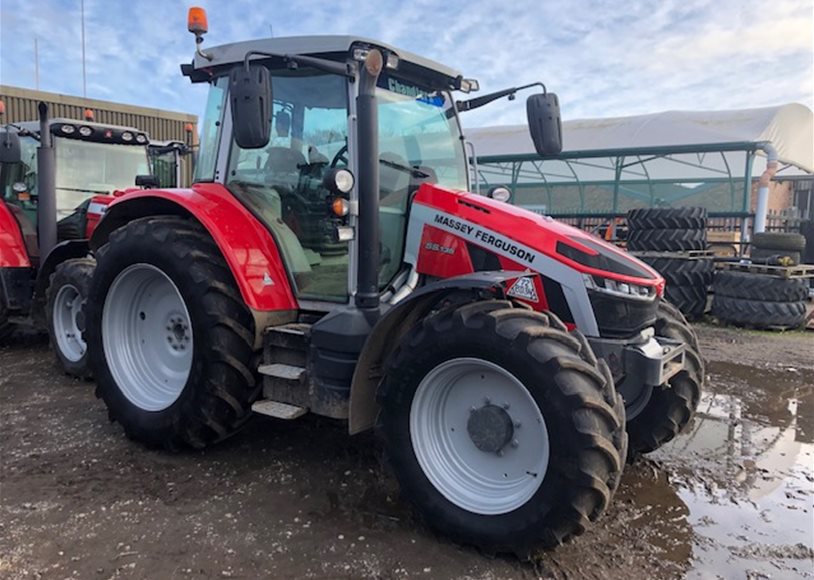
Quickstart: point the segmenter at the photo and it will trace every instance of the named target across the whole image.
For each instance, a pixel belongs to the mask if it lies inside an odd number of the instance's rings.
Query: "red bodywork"
[[[10,268],[31,267],[31,261],[27,251],[19,223],[15,218],[8,206],[4,202],[0,201],[0,268]]]
[[[273,238],[267,229],[221,184],[211,183],[198,183],[187,189],[145,190],[128,190],[109,204],[104,219],[116,219],[116,215],[127,215],[129,208],[148,200],[165,200],[179,206],[191,214],[205,227],[221,251],[233,274],[245,303],[251,308],[259,311],[293,310],[298,308],[284,265]]]

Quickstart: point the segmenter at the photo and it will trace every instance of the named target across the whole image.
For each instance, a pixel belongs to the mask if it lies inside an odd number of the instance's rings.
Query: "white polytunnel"
[[[536,155],[526,125],[497,126],[466,129],[466,139],[473,145],[478,175],[473,184],[481,191],[499,184],[512,190],[514,203],[551,215],[619,215],[635,207],[679,206],[696,205],[706,207],[710,213],[740,218],[754,216],[751,198],[752,182],[766,170],[767,152],[777,156],[778,165],[774,180],[810,178],[814,170],[814,113],[803,104],[793,103],[774,107],[717,111],[671,111],[625,117],[571,120],[563,123],[563,150],[560,155],[543,159]]]

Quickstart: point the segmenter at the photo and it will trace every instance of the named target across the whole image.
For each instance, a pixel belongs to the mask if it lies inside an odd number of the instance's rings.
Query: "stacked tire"
[[[761,329],[794,329],[803,325],[806,315],[806,302],[808,295],[808,280],[804,278],[786,278],[748,272],[731,270],[723,270],[716,273],[713,285],[713,295],[712,314],[721,321],[736,325]]]
[[[805,236],[795,233],[763,232],[754,234],[752,241],[752,247],[750,255],[753,261],[760,262],[779,260],[786,258],[789,263],[786,265],[794,265],[802,263],[802,257],[806,244]]]
[[[627,249],[660,273],[666,280],[665,298],[679,309],[684,316],[691,320],[700,318],[706,310],[708,290],[712,282],[714,265],[711,257],[690,256],[687,252],[707,250],[706,226],[707,214],[705,208],[688,207],[684,208],[642,208],[629,211],[627,217],[629,231]]]
[[[691,258],[683,256],[650,256],[644,255],[639,258],[657,270],[666,280],[665,297],[667,301],[676,306],[687,319],[696,320],[702,317],[706,311],[708,291],[713,281],[714,263],[711,257]]]
[[[707,215],[706,208],[686,207],[684,208],[642,208],[631,210],[626,214],[629,231],[627,245],[628,250],[634,252],[683,252],[708,249],[706,231]]]

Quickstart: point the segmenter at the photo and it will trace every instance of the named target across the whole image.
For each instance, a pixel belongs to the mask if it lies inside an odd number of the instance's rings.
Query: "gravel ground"
[[[599,524],[572,543],[523,563],[510,558],[491,558],[436,537],[416,520],[399,496],[397,486],[380,464],[372,436],[348,437],[340,423],[309,416],[289,423],[258,417],[238,436],[206,452],[172,454],[147,450],[126,438],[93,394],[93,383],[74,381],[59,373],[42,338],[23,336],[0,353],[0,578],[223,578],[292,577],[559,578],[769,578],[814,577],[812,551],[814,531],[814,332],[761,333],[699,325],[698,329],[708,366],[708,387],[694,423],[677,441],[628,467],[612,507]]]

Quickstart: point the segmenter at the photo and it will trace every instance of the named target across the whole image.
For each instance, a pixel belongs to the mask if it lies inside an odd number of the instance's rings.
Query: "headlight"
[[[121,137],[122,141],[129,142],[133,140],[133,134],[129,132],[126,131],[121,134]]]
[[[488,192],[488,197],[489,197],[502,202],[508,202],[511,197],[511,191],[507,188],[503,186],[496,186],[491,188]]]
[[[648,301],[653,299],[656,295],[656,288],[653,286],[643,286],[593,275],[583,274],[583,276],[586,286],[589,290],[593,290],[607,294],[630,299],[644,300]]]
[[[328,171],[323,178],[323,186],[331,192],[339,194],[346,194],[350,192],[354,185],[354,178],[353,173],[346,169],[342,168],[335,168]]]
[[[62,125],[61,129],[63,133],[68,134],[73,134],[75,131],[75,127],[72,125],[64,124],[66,125]]]
[[[137,134],[136,137],[136,141],[141,144],[146,143],[147,141],[147,137],[143,134]]]
[[[79,134],[84,137],[89,137],[93,132],[92,128],[87,126],[83,126],[79,128]]]

